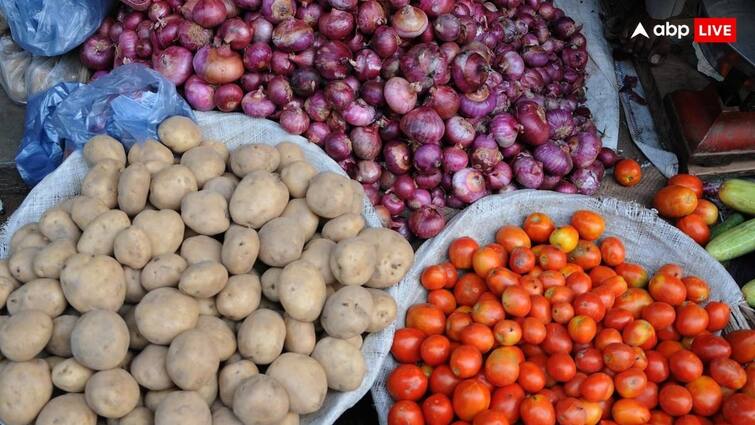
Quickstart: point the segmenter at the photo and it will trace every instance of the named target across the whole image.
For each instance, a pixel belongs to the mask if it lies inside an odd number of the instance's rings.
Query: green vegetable
[[[745,221],[745,216],[740,213],[735,212],[729,216],[726,220],[721,223],[717,224],[711,228],[711,240],[717,236],[725,231],[735,227]]]
[[[746,180],[738,179],[731,179],[724,182],[720,188],[719,197],[724,204],[733,209],[751,215],[755,215],[755,183]]]
[[[747,283],[742,287],[742,291],[746,301],[750,307],[755,307],[755,278]]]
[[[741,256],[750,252],[755,251],[755,219],[751,219],[731,229],[725,231],[713,239],[707,244],[706,249],[708,253],[719,261],[723,261],[735,258]]]

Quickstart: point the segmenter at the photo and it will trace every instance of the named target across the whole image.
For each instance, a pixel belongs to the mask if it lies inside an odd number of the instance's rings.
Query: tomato
[[[568,300],[570,302],[574,295],[574,291],[570,288],[566,286],[566,280],[563,275],[560,271],[546,270],[539,275],[537,279],[541,281],[545,290],[552,289],[556,289],[563,292],[568,290],[568,294],[572,294]]]
[[[658,404],[658,386],[653,382],[648,381],[639,395],[633,398],[638,401],[642,404],[649,409],[655,408]]]
[[[525,343],[532,344],[539,344],[545,340],[547,332],[546,331],[545,324],[539,320],[531,317],[523,318],[522,325],[522,339]]]
[[[448,365],[442,364],[434,368],[429,379],[429,388],[432,393],[440,393],[449,396],[452,394],[455,387],[460,381],[460,380],[453,372]]]
[[[519,359],[515,351],[507,347],[502,347],[492,351],[485,361],[484,368],[484,373],[487,380],[496,386],[503,386],[515,383],[519,377],[520,371]]]
[[[713,203],[705,199],[700,199],[699,198],[697,208],[693,211],[693,215],[697,215],[702,218],[706,225],[711,226],[717,223],[718,219],[719,213],[717,206]]]
[[[530,294],[525,290],[519,286],[510,286],[505,289],[502,295],[502,301],[503,307],[506,313],[512,316],[519,317],[524,317],[530,312],[531,306]]]
[[[716,382],[722,386],[736,390],[742,388],[747,382],[747,374],[740,364],[733,360],[728,358],[716,358],[709,363],[709,372],[711,376]]]
[[[589,276],[593,287],[598,287],[607,279],[611,277],[617,276],[617,274],[612,268],[605,266],[600,265],[595,267],[589,272]]]
[[[687,414],[692,410],[693,404],[692,396],[688,390],[684,387],[673,383],[664,384],[659,393],[659,403],[662,410],[672,416],[682,416]]]
[[[519,286],[523,289],[530,295],[541,295],[544,290],[543,285],[539,278],[534,276],[529,273],[521,278],[520,277]]]
[[[580,389],[581,385],[587,377],[587,374],[581,372],[577,372],[570,380],[564,383],[563,388],[566,395],[570,397],[580,397],[581,393]]]
[[[535,255],[530,248],[518,247],[510,252],[509,261],[509,267],[513,272],[522,274],[530,272],[535,267]]]
[[[614,383],[616,390],[622,397],[629,398],[634,398],[641,394],[648,381],[644,371],[633,367],[617,374],[614,378]]]
[[[478,301],[481,294],[485,292],[487,288],[483,280],[477,275],[472,273],[468,273],[461,276],[458,280],[453,290],[456,301],[458,305],[467,306],[473,306]]]
[[[705,418],[690,414],[678,417],[673,425],[712,425],[711,421]]]
[[[657,270],[656,274],[660,274],[670,276],[679,279],[683,278],[683,270],[681,266],[677,264],[673,263],[667,263],[662,266]]]
[[[486,284],[490,291],[497,295],[501,295],[504,289],[509,286],[514,286],[518,284],[519,279],[521,276],[504,267],[499,267],[491,270],[486,278]]]
[[[557,271],[563,269],[567,263],[567,254],[556,247],[551,245],[546,245],[541,248],[537,258],[538,263],[544,270]]]
[[[519,418],[520,406],[525,397],[524,390],[518,384],[514,383],[509,385],[503,386],[495,390],[491,397],[490,408],[503,413],[511,424],[515,423]]]
[[[634,362],[634,350],[629,345],[622,343],[612,343],[603,348],[603,359],[606,366],[611,370],[615,372],[621,372],[630,368]]]
[[[485,278],[493,268],[504,266],[507,256],[506,252],[502,246],[495,244],[497,246],[490,245],[478,248],[473,254],[472,259],[472,265],[473,269],[478,276]]]
[[[428,386],[428,381],[426,376],[420,367],[412,364],[400,364],[390,374],[387,380],[386,385],[388,392],[394,400],[410,400],[415,401],[424,396]]]
[[[446,324],[446,334],[451,340],[455,341],[459,340],[461,331],[467,326],[472,323],[471,314],[463,312],[457,310],[450,314],[447,319]]]
[[[663,341],[657,345],[656,350],[661,354],[668,359],[675,353],[685,348],[676,340],[667,340]]]
[[[494,325],[493,332],[496,341],[500,344],[506,346],[512,346],[517,344],[522,339],[522,328],[520,324],[512,320],[501,320]]]
[[[653,300],[649,293],[643,288],[630,287],[623,293],[617,297],[614,304],[614,308],[619,308],[630,312],[635,319],[640,318],[643,309],[647,306],[653,303]]]
[[[612,328],[621,331],[631,322],[634,320],[632,315],[629,311],[619,308],[612,308],[608,310],[602,323],[606,328]]]
[[[675,329],[683,336],[694,336],[706,330],[709,324],[709,319],[707,311],[703,308],[696,304],[687,302],[677,308],[677,315],[674,324]]]
[[[611,328],[607,328],[603,327],[605,328],[600,329],[594,340],[594,345],[597,349],[602,351],[609,345],[615,343],[622,343],[623,341],[621,333],[615,329]]]
[[[449,365],[456,376],[463,379],[472,377],[480,371],[482,364],[482,355],[479,349],[471,345],[460,345],[451,352]]]
[[[600,371],[604,365],[601,352],[595,348],[591,347],[587,347],[578,351],[575,355],[575,363],[578,370],[587,373],[594,373]]]
[[[459,336],[462,344],[474,346],[476,348],[482,353],[486,353],[492,348],[495,343],[495,339],[492,331],[488,326],[478,323],[472,323],[462,330]]]
[[[649,277],[647,271],[640,265],[632,263],[622,263],[614,267],[616,268],[614,274],[617,274],[625,279],[629,286],[634,287],[644,287],[647,285]]]
[[[606,314],[606,308],[598,295],[593,292],[586,292],[588,293],[581,294],[576,297],[573,303],[576,316],[577,315],[582,315],[590,317],[597,322],[599,322],[603,320]]]
[[[468,379],[459,383],[456,387],[453,394],[452,401],[453,407],[456,414],[461,420],[470,421],[479,413],[489,408],[491,398],[489,389],[477,379]]]
[[[452,404],[450,400],[446,395],[438,393],[430,396],[422,403],[422,411],[425,422],[428,425],[449,425],[453,419],[454,414]]]
[[[676,317],[676,313],[674,309],[670,304],[663,302],[654,302],[642,308],[641,317],[646,320],[656,329],[661,329],[666,327],[672,325]]]
[[[456,301],[454,297],[453,293],[446,289],[436,289],[428,292],[427,299],[428,303],[433,305],[442,311],[445,315],[451,314],[456,308]]]
[[[627,187],[631,187],[637,185],[640,181],[642,177],[642,171],[638,162],[632,159],[622,159],[615,164],[614,169],[614,177],[618,184]]]
[[[600,215],[594,212],[586,210],[578,210],[572,215],[570,223],[578,232],[580,237],[581,238],[588,241],[593,241],[598,239],[602,234],[605,229],[605,221]]]
[[[510,425],[506,415],[502,412],[489,409],[479,413],[475,416],[473,421],[473,425]]]
[[[572,351],[573,343],[569,336],[567,329],[561,324],[552,322],[546,324],[546,339],[541,344],[541,346],[545,352],[549,354],[560,353],[568,353]]]
[[[448,338],[442,335],[431,335],[422,342],[420,348],[420,353],[422,361],[429,366],[437,366],[445,362],[450,355],[451,348],[451,344]]]
[[[539,320],[544,323],[550,322],[552,318],[551,315],[551,308],[550,303],[547,298],[542,295],[531,295],[530,300],[531,308],[528,316]]]
[[[387,421],[388,419],[388,425],[424,425],[424,420],[421,408],[419,406],[416,402],[408,400],[402,400],[394,403],[389,411]]]
[[[653,206],[658,210],[660,215],[669,218],[680,218],[692,214],[696,207],[698,199],[695,193],[690,189],[683,186],[674,185],[667,186],[659,190],[655,195],[653,201]]]
[[[708,376],[702,376],[689,383],[686,386],[692,397],[693,403],[693,412],[698,415],[703,416],[711,416],[719,410],[722,404],[723,398],[723,394],[719,385],[715,380]]]
[[[496,233],[495,238],[496,242],[504,247],[507,252],[511,252],[515,247],[522,247],[531,248],[531,243],[530,238],[524,230],[517,226],[507,225],[500,228]]]
[[[556,403],[561,399],[567,397],[563,391],[560,386],[555,386],[551,388],[545,388],[538,392],[537,394],[545,396],[552,404]]]
[[[691,351],[682,349],[671,355],[669,359],[669,365],[671,373],[676,380],[686,383],[692,382],[693,381],[701,376],[703,371],[703,365],[701,360],[693,353]]]
[[[519,366],[519,375],[516,382],[527,392],[532,393],[536,393],[546,386],[546,377],[544,371],[536,364],[530,361],[524,361]]]
[[[502,305],[495,296],[485,299],[481,296],[477,303],[472,308],[471,316],[474,321],[489,327],[501,320],[506,316]]]
[[[707,328],[708,331],[713,332],[724,329],[728,325],[730,314],[730,309],[728,305],[722,302],[714,301],[708,303],[705,307],[706,312],[708,313],[709,321]]]
[[[468,269],[472,267],[472,258],[475,251],[479,248],[479,244],[472,238],[466,236],[455,239],[449,246],[448,256],[451,263],[458,269]]]
[[[553,222],[550,217],[543,213],[536,212],[529,215],[525,220],[523,224],[523,228],[531,240],[537,243],[542,243],[548,240],[550,234],[554,231],[555,227]]]
[[[660,410],[651,410],[651,417],[647,425],[673,425],[673,417],[666,413]]]
[[[708,284],[703,280],[695,276],[687,276],[682,279],[683,283],[684,283],[687,290],[687,300],[698,303],[702,303],[706,301],[709,297],[710,291]]]
[[[732,358],[742,364],[745,364],[754,360],[755,360],[755,330],[749,329],[745,329],[741,330],[738,330],[728,333],[725,337],[732,347]]]
[[[406,323],[407,327],[418,329],[428,335],[439,334],[443,333],[445,326],[445,314],[437,307],[428,303],[423,303],[410,306],[406,315]]]
[[[580,295],[586,293],[592,289],[592,282],[589,276],[585,273],[581,271],[576,272],[572,273],[567,277],[565,282],[566,286],[570,288],[576,295]]]
[[[675,277],[658,273],[650,280],[648,289],[651,296],[657,301],[665,302],[673,306],[679,305],[686,300],[686,287],[682,281]]]
[[[593,340],[597,333],[597,323],[593,318],[583,315],[579,315],[573,317],[569,322],[567,329],[570,336],[575,343],[586,344]]]
[[[391,352],[395,359],[401,363],[415,363],[421,361],[420,351],[420,347],[423,341],[426,337],[425,333],[417,329],[411,328],[402,328],[397,330],[396,331],[392,343]]]
[[[455,266],[450,262],[444,262],[439,265],[446,271],[446,284],[444,287],[445,289],[449,289],[454,287],[457,281],[458,277],[458,272]]]
[[[726,400],[723,406],[723,415],[727,422],[733,425],[750,425],[755,423],[755,398],[749,397],[743,394],[734,394]]]
[[[444,288],[446,286],[448,277],[445,267],[441,265],[433,265],[424,269],[421,275],[420,280],[421,284],[428,290],[432,290]]]
[[[550,236],[549,241],[551,245],[555,246],[564,252],[567,253],[571,252],[577,245],[579,240],[579,233],[572,225],[565,225],[553,231]]]
[[[599,245],[601,257],[604,264],[614,267],[621,265],[625,259],[625,248],[623,242],[617,237],[610,236],[604,239]]]
[[[587,418],[586,412],[584,409],[580,400],[572,397],[568,397],[558,401],[556,404],[555,409],[558,423],[561,425],[585,425]]]
[[[559,382],[566,382],[572,379],[577,372],[576,369],[576,364],[570,355],[566,353],[556,353],[547,358],[546,364],[546,370],[549,376]]]
[[[652,325],[645,320],[639,319],[631,322],[626,326],[624,327],[622,335],[625,343],[631,346],[637,347],[642,346],[648,342],[655,340],[655,331]]]
[[[611,410],[614,421],[619,425],[642,425],[649,421],[650,417],[650,410],[637,401],[632,399],[620,399],[614,403]]]
[[[701,198],[703,194],[703,183],[698,177],[688,174],[680,173],[670,178],[667,183],[668,186],[675,185],[682,186],[688,188],[693,191],[697,198]]]
[[[585,270],[589,270],[601,264],[601,252],[597,245],[593,241],[579,240],[575,248],[570,252],[568,257],[570,262],[578,265]]]
[[[670,373],[667,359],[663,355],[656,351],[645,351],[645,355],[647,360],[647,365],[644,371],[649,381],[657,383],[661,383],[667,379]]]
[[[520,410],[520,414],[522,421],[525,425],[554,425],[556,422],[556,415],[554,407],[550,400],[546,396],[537,394],[526,397],[521,403]]]
[[[679,218],[676,222],[676,227],[700,245],[704,245],[709,241],[711,232],[709,227],[702,216],[694,214],[692,214]]]
[[[694,337],[690,348],[703,362],[707,362],[717,358],[728,358],[732,352],[731,345],[722,337],[708,333],[704,333]]]
[[[557,302],[552,305],[552,317],[555,322],[562,324],[567,324],[574,316],[574,310],[571,304],[567,302]]]

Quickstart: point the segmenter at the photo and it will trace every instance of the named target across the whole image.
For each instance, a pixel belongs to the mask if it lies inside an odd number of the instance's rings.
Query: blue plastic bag
[[[109,74],[89,84],[61,83],[31,97],[28,102],[24,137],[16,157],[16,164],[20,175],[28,185],[33,186],[59,165],[66,154],[81,148],[93,135],[106,133],[120,141],[128,148],[135,143],[151,138],[157,138],[157,126],[169,116],[182,115],[194,119],[193,112],[185,100],[179,96],[174,85],[159,73],[140,64],[128,64],[115,69]]]
[[[113,0],[0,0],[0,5],[9,25],[13,39],[25,50],[36,56],[57,56],[74,49],[96,31],[107,14]]]

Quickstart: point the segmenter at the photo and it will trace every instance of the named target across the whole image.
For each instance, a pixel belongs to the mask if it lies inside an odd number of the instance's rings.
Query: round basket
[[[448,247],[453,240],[462,236],[470,236],[482,244],[493,242],[496,230],[504,224],[521,224],[529,213],[545,212],[558,224],[566,224],[575,210],[590,210],[601,214],[606,222],[605,236],[615,235],[622,239],[626,247],[627,261],[640,264],[652,272],[669,262],[682,265],[686,274],[695,275],[707,281],[711,288],[711,299],[721,300],[731,307],[732,315],[730,324],[726,331],[750,327],[755,322],[753,312],[747,305],[738,286],[725,269],[702,248],[687,236],[658,217],[656,213],[637,204],[620,201],[612,198],[595,198],[579,195],[566,195],[548,191],[523,190],[515,192],[483,198],[454,217],[440,234],[422,245],[416,254],[414,265],[399,287],[397,300],[400,307],[396,325],[402,328],[408,306],[426,301],[426,291],[419,283],[420,273],[428,266],[445,261]],[[392,357],[388,356],[372,390],[373,398],[382,424],[387,424],[387,417],[392,401],[385,387],[387,376],[397,365]]]

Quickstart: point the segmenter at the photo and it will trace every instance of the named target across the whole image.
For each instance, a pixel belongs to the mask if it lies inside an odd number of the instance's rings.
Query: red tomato
[[[732,358],[739,362],[741,364],[745,364],[754,360],[755,360],[755,330],[749,329],[745,329],[743,330],[739,330],[728,333],[725,338],[732,345]]]
[[[461,345],[452,351],[449,364],[454,374],[462,379],[471,377],[475,375],[479,372],[482,365],[482,354],[476,347],[469,345]]]
[[[478,323],[490,327],[504,318],[505,314],[502,304],[494,296],[489,298],[483,299],[481,296],[477,303],[473,306],[471,315],[473,320]]]
[[[444,288],[447,284],[448,278],[447,272],[444,266],[440,265],[433,265],[424,269],[421,275],[420,280],[421,283],[426,289],[431,290]]]
[[[670,178],[667,183],[668,186],[675,185],[682,186],[688,188],[693,191],[697,198],[701,198],[703,194],[703,183],[698,177],[688,174],[680,173]]]
[[[622,335],[626,344],[637,347],[643,346],[649,341],[653,341],[656,339],[654,327],[645,320],[640,319],[638,320],[634,320],[624,327]]]
[[[547,333],[545,325],[542,321],[531,317],[523,318],[522,325],[522,338],[525,343],[532,344],[539,344],[545,340]]]
[[[420,352],[422,360],[425,364],[432,366],[437,366],[445,362],[450,355],[450,342],[448,338],[442,335],[431,335],[422,342],[420,348]]]
[[[581,385],[587,377],[586,373],[577,372],[572,379],[564,383],[563,388],[566,395],[570,397],[581,397],[581,391],[580,389]]]
[[[451,263],[458,269],[468,269],[472,267],[472,258],[475,251],[479,248],[479,244],[473,239],[467,236],[458,238],[451,243],[448,250],[448,256]]]
[[[407,400],[402,400],[395,403],[391,408],[388,414],[388,425],[424,425],[424,420],[421,409],[416,402]]]
[[[567,254],[556,247],[551,245],[546,245],[541,248],[540,252],[537,256],[538,264],[545,270],[558,271],[567,265]]]
[[[510,286],[505,289],[502,295],[502,302],[505,312],[510,315],[517,317],[523,317],[527,315],[531,308],[531,302],[529,293],[519,286]]]
[[[546,381],[546,376],[542,369],[534,363],[530,361],[524,361],[519,366],[519,374],[517,382],[526,392],[535,393],[545,387]]]
[[[450,399],[445,394],[433,394],[426,399],[422,404],[422,411],[425,422],[428,425],[446,425],[450,424],[454,416],[453,407]]]
[[[588,347],[578,351],[575,356],[575,362],[577,369],[585,373],[594,373],[600,371],[604,365],[601,352],[594,347]]]
[[[420,353],[420,347],[423,341],[426,337],[425,333],[417,329],[411,328],[402,328],[397,330],[396,330],[392,344],[391,351],[392,354],[397,361],[401,363],[414,363],[419,362],[421,358]]]
[[[449,315],[446,321],[446,334],[448,338],[454,341],[459,341],[461,331],[467,326],[472,323],[471,314],[465,312],[459,311],[458,309]]]
[[[478,301],[481,294],[485,292],[487,288],[483,280],[478,275],[471,273],[467,273],[459,278],[453,292],[458,305],[467,306],[473,306]]]
[[[697,243],[701,245],[705,245],[709,241],[711,232],[709,227],[702,216],[695,214],[691,214],[680,218],[676,220],[676,227],[680,229],[684,233],[691,238]]]
[[[436,289],[428,292],[427,299],[428,303],[432,304],[441,310],[445,314],[451,314],[456,308],[456,301],[453,293],[446,289]]]
[[[500,296],[506,287],[518,285],[518,281],[522,276],[513,272],[507,268],[503,267],[499,267],[491,270],[486,278],[486,283],[490,291],[494,294]]]
[[[509,267],[513,272],[522,274],[530,272],[535,266],[535,255],[530,248],[519,247],[511,251],[508,263]]]
[[[422,369],[415,365],[407,364],[401,364],[394,369],[389,376],[386,383],[387,390],[394,400],[410,400],[415,401],[423,397],[427,389],[428,383],[427,378]]]
[[[720,408],[723,400],[723,394],[720,386],[715,380],[708,376],[701,376],[686,385],[692,397],[693,403],[693,413],[702,416],[711,416],[717,412]]]
[[[637,401],[632,399],[620,399],[614,403],[611,410],[614,421],[619,425],[641,425],[647,423],[650,418],[650,410]]]
[[[667,340],[660,343],[655,347],[658,352],[668,359],[675,353],[685,348],[676,340]]]
[[[653,201],[654,208],[658,210],[659,214],[668,218],[677,218],[686,216],[691,214],[697,206],[698,198],[694,191],[686,187],[677,185],[667,186],[659,190],[655,195]]]
[[[642,171],[638,162],[631,159],[622,159],[615,164],[614,169],[614,177],[617,182],[618,183],[623,186],[630,187],[637,185],[640,181],[642,176]]]
[[[649,409],[655,408],[658,404],[658,386],[653,382],[647,382],[641,393],[634,398]]]
[[[695,354],[690,351],[682,349],[671,355],[669,359],[669,365],[671,373],[677,380],[686,383],[692,382],[693,381],[701,376],[703,371],[703,366],[702,362]]]
[[[546,370],[549,376],[559,382],[566,382],[572,379],[576,374],[576,364],[570,355],[566,353],[556,353],[548,357],[546,364]]]
[[[445,328],[445,315],[437,306],[427,303],[413,305],[407,310],[406,321],[407,327],[417,329],[423,332],[427,335],[442,334]]]
[[[651,417],[647,425],[673,425],[673,418],[665,412],[658,410],[651,410]]]
[[[595,339],[594,344],[596,348],[600,350],[604,350],[609,345],[613,343],[622,343],[623,340],[620,332],[615,329],[609,328],[602,328],[598,333]]]
[[[748,381],[746,371],[740,364],[733,360],[728,358],[715,358],[709,364],[709,371],[712,378],[721,386],[737,390],[743,387]]]
[[[657,274],[662,274],[666,275],[680,279],[683,277],[683,271],[681,266],[677,264],[671,263],[666,263],[662,267],[658,269]]]
[[[603,321],[603,325],[608,328],[612,328],[621,331],[631,322],[634,320],[632,313],[628,311],[621,308],[610,308],[607,312]]]
[[[581,238],[590,241],[597,240],[602,234],[605,229],[605,221],[600,215],[592,211],[586,210],[578,210],[572,215],[570,224],[577,229]]]
[[[669,367],[667,359],[663,355],[656,351],[646,351],[645,353],[647,360],[647,365],[644,371],[649,381],[657,383],[661,383],[667,379],[670,373]]]
[[[504,386],[512,384],[517,381],[520,372],[519,359],[511,348],[507,347],[501,347],[491,352],[485,361],[484,371],[486,379],[496,386]]]
[[[545,352],[549,354],[560,353],[570,353],[573,347],[573,343],[569,336],[566,327],[561,324],[552,322],[545,325],[546,329],[546,339],[541,344],[541,346]]]
[[[490,392],[488,388],[477,379],[468,379],[459,383],[456,387],[453,394],[452,402],[455,413],[461,420],[470,421],[479,413],[489,408],[490,402]]]
[[[615,272],[624,278],[631,287],[645,287],[649,279],[647,271],[641,265],[630,263],[623,263],[615,266]]]
[[[731,354],[731,346],[724,338],[716,335],[706,333],[704,334],[700,334],[694,337],[690,348],[703,362],[707,362],[717,358],[728,358]]]
[[[548,323],[552,320],[551,313],[551,308],[550,303],[547,298],[541,295],[530,295],[530,301],[531,307],[528,316],[539,320],[544,323]]]
[[[648,289],[651,296],[657,301],[665,302],[673,306],[680,305],[686,298],[686,287],[682,281],[675,277],[658,273],[650,281]]]
[[[531,248],[531,242],[529,237],[523,229],[516,226],[508,225],[500,228],[496,233],[496,242],[504,247],[506,251],[510,253],[515,247],[522,247]]]
[[[475,416],[473,421],[473,425],[510,425],[506,415],[502,412],[489,409],[479,413]]]
[[[521,402],[520,411],[520,415],[522,420],[525,425],[554,425],[556,422],[556,416],[553,404],[543,395],[536,394],[527,397]]]
[[[630,346],[623,343],[611,343],[603,349],[603,359],[606,366],[611,370],[615,372],[621,372],[627,370],[633,365],[635,356],[634,351]]]
[[[568,397],[560,400],[556,404],[555,409],[558,423],[561,425],[582,425],[586,423],[587,418],[587,414],[580,400],[572,397]]]
[[[567,302],[557,302],[552,305],[552,317],[553,321],[562,324],[567,324],[574,316],[574,310],[571,304]]]
[[[709,319],[707,311],[698,305],[693,303],[687,302],[677,308],[677,314],[674,325],[675,329],[683,336],[695,336],[706,330],[709,324]]]
[[[452,371],[449,366],[443,364],[434,368],[429,379],[429,385],[431,393],[440,393],[450,397],[453,393],[453,391],[457,384],[461,381]]]
[[[531,240],[537,243],[542,243],[548,240],[548,238],[555,228],[554,224],[550,217],[543,213],[536,212],[529,215],[524,221],[523,228]]]
[[[695,276],[686,276],[682,280],[686,287],[687,291],[687,300],[692,301],[698,303],[702,303],[706,301],[709,297],[710,291],[708,284],[703,280]]]
[[[514,384],[503,386],[499,388],[493,393],[490,404],[490,408],[503,413],[511,424],[515,423],[519,418],[520,406],[525,397],[524,390],[518,384],[514,383]]]
[[[580,295],[588,292],[592,287],[592,282],[587,274],[581,271],[576,272],[572,273],[566,278],[566,286],[570,288],[576,295]]]
[[[730,309],[728,305],[722,302],[714,301],[710,301],[705,307],[706,312],[708,313],[709,321],[707,328],[708,331],[713,332],[724,329],[728,325],[730,314]]]
[[[623,243],[618,237],[610,236],[601,241],[600,246],[601,257],[603,262],[607,265],[613,267],[617,266],[623,263],[625,258],[625,248]]]
[[[617,275],[613,268],[606,266],[597,266],[590,270],[589,275],[591,279],[593,287],[597,287],[601,285],[603,281],[609,278]]]
[[[676,313],[674,309],[670,304],[663,302],[654,302],[644,307],[641,313],[642,318],[649,322],[655,329],[661,329],[672,325],[676,317]]]
[[[587,344],[593,340],[597,333],[597,324],[594,319],[588,316],[580,315],[574,317],[569,321],[568,328],[568,332],[573,341],[579,344]]]
[[[592,292],[586,292],[588,293],[581,294],[576,297],[573,303],[575,311],[575,314],[587,316],[598,322],[602,321],[604,318],[606,313],[606,309],[599,296]]]
[[[693,402],[691,394],[685,387],[671,383],[663,385],[659,393],[659,403],[663,411],[673,416],[682,416],[687,414],[692,410]]]
[[[614,304],[613,308],[620,308],[629,311],[635,319],[639,319],[643,308],[653,303],[653,299],[645,289],[630,287],[623,293],[617,297]]]
[[[473,254],[472,261],[472,265],[475,272],[479,276],[483,278],[487,276],[490,271],[494,268],[503,266],[506,263],[507,255],[505,250],[502,246],[495,244],[490,245],[478,248]]]
[[[750,425],[755,423],[755,398],[749,397],[743,394],[734,394],[726,400],[723,406],[723,415],[727,422],[733,425]]]
[[[489,327],[479,323],[472,323],[462,330],[459,336],[462,344],[473,346],[482,353],[488,353],[495,343],[495,339],[492,331]]]
[[[446,283],[445,288],[447,289],[452,288],[456,284],[458,277],[458,272],[455,266],[450,262],[441,263],[440,265],[446,272]]]
[[[704,222],[709,226],[716,224],[718,220],[719,213],[718,209],[715,204],[705,199],[699,199],[698,204],[696,208],[693,212],[694,215],[698,215],[702,217]]]
[[[617,374],[614,378],[614,382],[616,390],[623,398],[636,398],[642,393],[648,381],[645,374],[642,370],[633,367]]]
[[[593,241],[579,240],[575,248],[569,253],[569,261],[580,266],[585,270],[590,270],[600,265],[602,259],[600,250],[596,244]]]
[[[518,322],[511,320],[500,320],[494,325],[493,332],[496,341],[500,344],[506,346],[512,346],[517,344],[522,339],[522,327]]]

